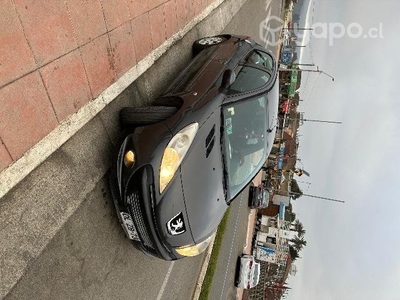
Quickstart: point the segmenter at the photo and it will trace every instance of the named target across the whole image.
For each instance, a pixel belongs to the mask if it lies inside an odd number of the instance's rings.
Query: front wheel
[[[177,112],[178,108],[174,107],[160,106],[152,106],[148,107],[125,107],[121,109],[120,114],[120,121],[123,126],[141,126],[155,124],[163,121],[167,119]]]
[[[194,55],[196,55],[201,51],[205,49],[219,44],[226,41],[228,39],[224,36],[219,35],[217,36],[205,37],[195,41],[193,44],[193,51]]]

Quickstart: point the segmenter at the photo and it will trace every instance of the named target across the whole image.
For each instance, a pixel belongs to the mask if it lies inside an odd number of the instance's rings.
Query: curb
[[[195,290],[193,295],[192,300],[198,300],[202,289],[202,285],[204,281],[208,266],[211,256],[213,248],[216,235],[214,233],[214,237],[213,237],[209,247],[208,246],[207,252],[204,258],[200,273],[197,281]]]

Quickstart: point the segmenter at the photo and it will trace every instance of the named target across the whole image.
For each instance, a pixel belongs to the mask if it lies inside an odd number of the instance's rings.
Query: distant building
[[[295,96],[295,92],[299,89],[301,83],[301,79],[302,71],[291,71],[281,70],[279,73],[279,78],[281,87],[280,88],[280,92],[283,98],[291,98]]]
[[[283,295],[287,294],[289,288],[286,282],[289,275],[295,276],[297,272],[297,268],[293,263],[289,250],[289,243],[292,233],[290,230],[291,223],[294,219],[290,210],[282,203],[279,206],[279,213],[273,217],[261,216],[261,222],[259,226],[253,253],[260,262],[262,271],[259,285],[254,288],[249,290],[247,299],[258,300],[276,300],[281,299]]]
[[[289,242],[291,233],[290,230],[291,222],[285,220],[285,204],[281,202],[279,212],[276,216],[271,217],[267,216],[261,216],[259,227],[256,236],[255,244],[253,250],[253,254],[258,260],[276,264],[281,266],[285,266],[289,255]]]

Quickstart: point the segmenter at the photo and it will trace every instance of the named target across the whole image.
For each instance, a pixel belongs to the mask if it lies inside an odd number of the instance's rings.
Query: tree
[[[297,231],[299,237],[304,237],[304,236],[306,232],[306,230],[302,227],[300,228],[298,228]]]
[[[291,231],[296,231],[299,237],[303,237],[304,236],[306,232],[302,223],[297,219],[296,219],[292,225],[291,223],[292,229],[291,227]]]
[[[289,246],[289,253],[292,260],[293,261],[295,261],[298,257],[299,259],[299,254],[297,250],[292,246]]]
[[[294,228],[295,226],[295,231],[297,231],[299,237],[303,237],[304,236],[306,232],[302,223],[297,219],[296,221],[295,219]]]
[[[293,243],[293,247],[299,252],[301,251],[303,247],[307,245],[307,241],[302,237],[296,236],[294,238],[289,241]]]

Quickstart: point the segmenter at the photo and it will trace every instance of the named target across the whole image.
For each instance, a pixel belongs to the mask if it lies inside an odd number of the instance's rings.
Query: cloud
[[[309,300],[324,299],[399,299],[399,289],[397,281],[400,276],[400,246],[398,213],[400,209],[400,191],[398,180],[400,161],[400,119],[398,115],[400,111],[398,73],[400,62],[397,58],[400,41],[396,30],[398,23],[397,11],[400,7],[400,2],[394,0],[378,1],[342,1],[316,2],[315,22],[341,22],[346,25],[357,21],[366,30],[382,24],[384,39],[354,39],[347,37],[336,40],[332,48],[326,40],[312,40],[312,55],[304,55],[304,63],[309,63],[312,57],[320,69],[335,77],[335,83],[323,75],[303,75],[303,85],[308,77],[307,89],[300,92],[304,101],[302,106],[308,119],[315,119],[343,121],[342,125],[306,122],[300,129],[300,143],[299,156],[306,170],[312,174],[305,180],[312,183],[307,193],[344,200],[347,204],[340,204],[303,196],[294,203],[294,210],[306,229],[307,247],[299,254],[303,258],[297,263],[299,271],[295,278],[291,278],[289,299],[305,299]],[[304,191],[309,186],[302,186]]]

